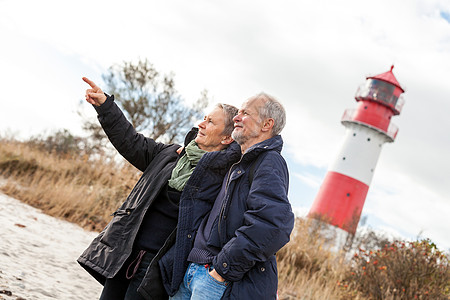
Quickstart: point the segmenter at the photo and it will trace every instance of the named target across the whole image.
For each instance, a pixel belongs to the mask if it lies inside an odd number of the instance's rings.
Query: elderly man
[[[210,207],[220,187],[226,172],[234,161],[240,156],[239,147],[232,139],[233,119],[237,112],[237,108],[224,104],[217,105],[198,125],[198,132],[186,136],[185,147],[182,151],[179,145],[168,145],[159,143],[136,132],[115,103],[113,96],[106,96],[96,84],[87,78],[82,79],[91,86],[86,92],[86,100],[95,107],[100,122],[106,134],[119,153],[143,173],[141,177],[121,207],[115,212],[111,221],[79,258],[78,262],[100,282],[105,285],[100,300],[144,299],[137,289],[141,289],[147,298],[158,299],[168,298],[161,281],[158,260],[174,242],[178,220],[178,212],[179,206],[194,199]]]
[[[245,102],[234,120],[233,139],[240,145],[242,154],[240,160],[233,165],[224,179],[222,186],[209,215],[199,225],[195,239],[191,247],[182,246],[190,243],[181,234],[177,241],[174,257],[177,262],[187,253],[187,262],[183,278],[177,268],[173,268],[173,273],[167,272],[165,257],[161,260],[163,276],[166,282],[172,282],[165,287],[172,299],[277,299],[277,271],[275,253],[288,242],[294,223],[294,216],[287,197],[288,189],[288,172],[286,164],[280,153],[283,142],[279,134],[285,125],[285,110],[277,100],[262,92]],[[179,224],[179,233],[195,232],[195,222],[193,228],[183,229],[184,222]]]

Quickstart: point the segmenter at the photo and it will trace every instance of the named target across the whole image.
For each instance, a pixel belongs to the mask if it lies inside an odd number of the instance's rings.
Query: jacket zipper
[[[226,183],[225,192],[225,199],[221,207],[221,209],[219,215],[218,226],[218,230],[219,238],[222,244],[221,225],[221,223],[222,217],[225,211],[225,208],[228,202],[228,188],[232,171],[232,169],[242,161],[243,155],[242,155],[239,161],[233,164],[230,168],[227,179]]]

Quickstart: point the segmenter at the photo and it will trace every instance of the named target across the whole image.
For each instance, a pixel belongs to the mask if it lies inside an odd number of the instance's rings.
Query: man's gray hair
[[[239,109],[234,106],[228,104],[218,103],[215,107],[221,108],[225,116],[225,128],[223,132],[224,135],[228,135],[231,136],[231,134],[234,129],[234,123],[233,118],[238,114],[238,110]]]
[[[276,136],[276,135],[280,134],[286,123],[286,115],[285,110],[282,104],[274,97],[263,92],[262,92],[253,97],[253,99],[261,99],[265,100],[264,105],[259,108],[260,122],[271,117],[274,121],[274,125],[272,129],[272,136]]]

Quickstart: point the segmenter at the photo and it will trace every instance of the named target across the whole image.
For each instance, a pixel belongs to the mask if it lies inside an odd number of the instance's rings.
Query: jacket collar
[[[282,135],[277,135],[273,137],[256,144],[248,148],[246,152],[243,155],[243,159],[253,159],[257,156],[263,152],[273,150],[278,152],[280,154],[283,146],[283,140],[281,136]]]
[[[241,149],[239,145],[235,142],[233,142],[226,148],[222,150],[218,151],[209,152],[204,155],[199,162],[197,166],[198,168],[201,163],[202,167],[215,169],[219,169],[227,171],[231,165],[239,160],[241,156]]]

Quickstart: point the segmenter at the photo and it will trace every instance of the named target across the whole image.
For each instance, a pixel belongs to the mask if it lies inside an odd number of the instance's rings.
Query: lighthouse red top
[[[382,105],[391,110],[395,116],[399,114],[403,105],[403,100],[399,98],[404,91],[398,82],[394,75],[392,71],[395,66],[392,65],[390,70],[384,73],[374,76],[367,77],[365,85],[360,87],[355,95],[355,99],[358,101],[377,103]]]
[[[388,70],[387,72],[374,76],[370,77],[367,77],[367,79],[374,79],[381,80],[394,85],[400,89],[401,89],[402,93],[404,93],[404,91],[403,89],[398,82],[394,75],[392,71],[394,67],[394,65],[392,65],[389,72]]]

